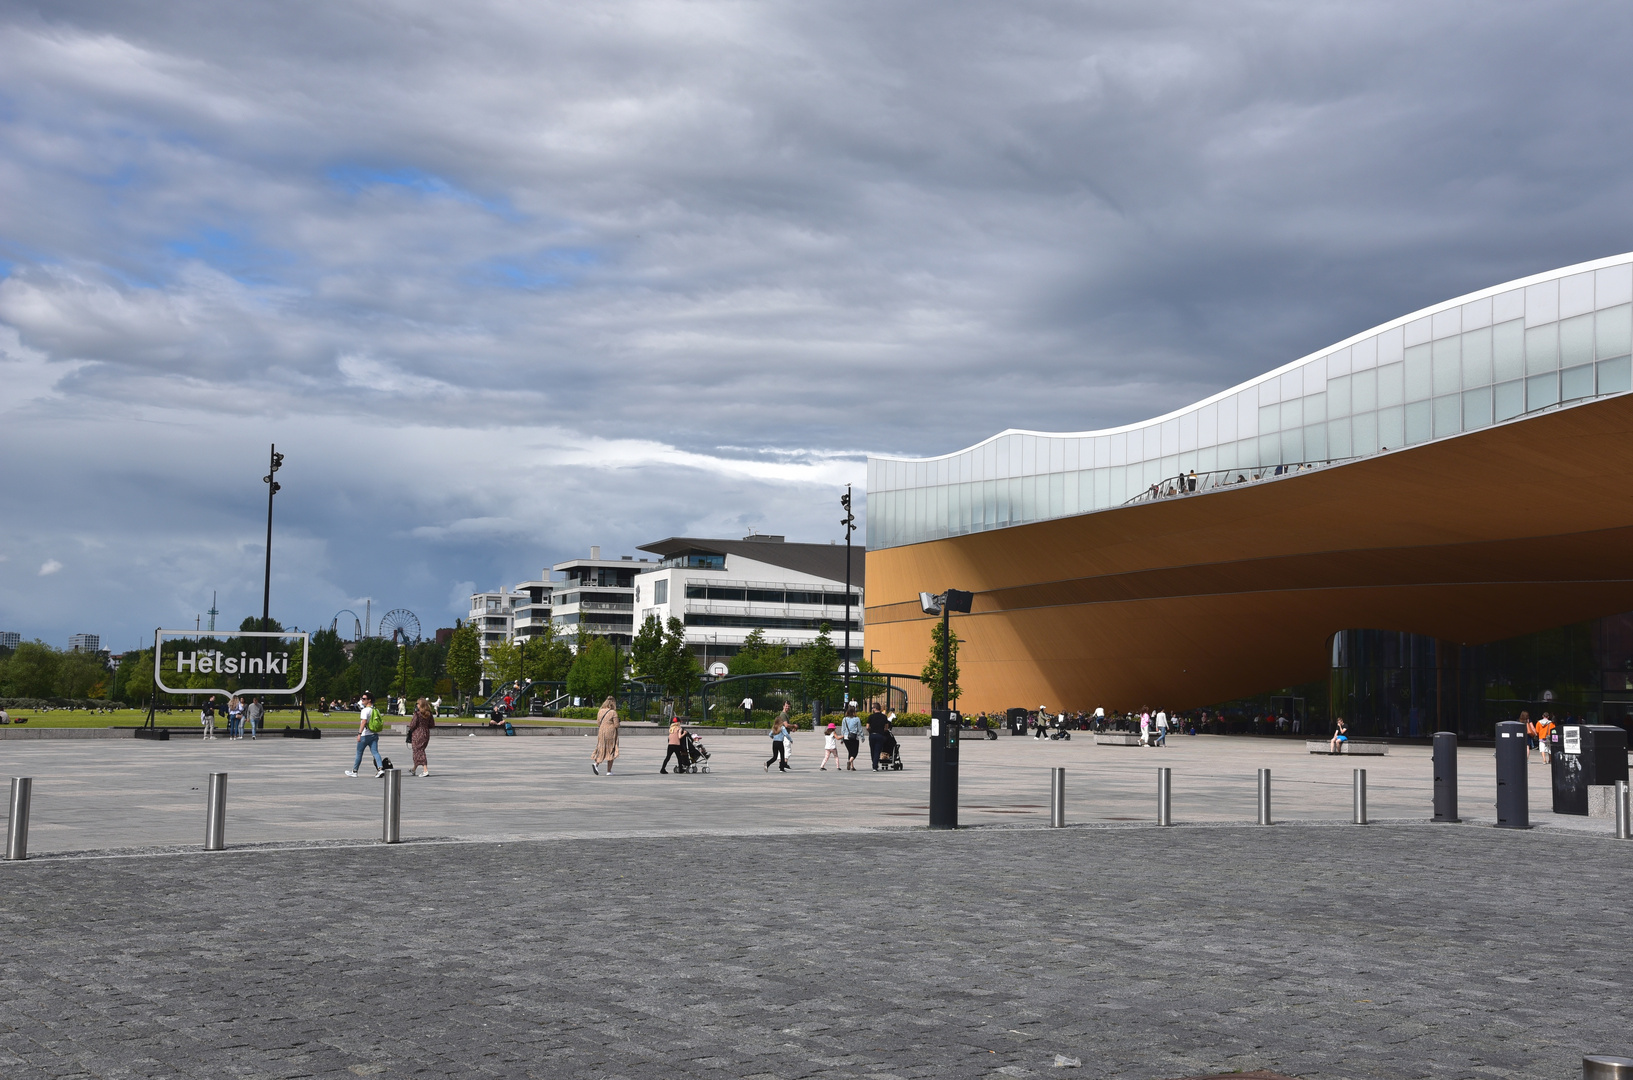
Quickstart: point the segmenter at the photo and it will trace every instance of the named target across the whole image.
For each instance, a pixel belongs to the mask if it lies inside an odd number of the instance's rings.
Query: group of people
[[[254,740],[263,724],[265,705],[261,699],[234,694],[229,697],[224,706],[218,706],[216,696],[211,694],[201,708],[200,719],[205,739],[216,739],[216,720],[218,713],[226,716],[229,739],[247,738]]]
[[[384,717],[374,705],[372,694],[364,692],[359,700],[359,726],[354,765],[343,774],[352,778],[358,775],[365,752],[371,753],[376,769],[376,777],[383,776],[386,766],[378,747],[379,737],[385,728]],[[426,698],[420,697],[414,707],[412,719],[407,726],[406,739],[412,753],[411,776],[430,776],[427,749],[432,730],[435,726],[435,708]]]
[[[1526,726],[1528,759],[1532,750],[1540,750],[1542,762],[1547,763],[1551,762],[1551,737],[1557,726],[1550,712],[1544,712],[1540,720],[1532,721],[1528,711],[1522,711],[1519,718]]]

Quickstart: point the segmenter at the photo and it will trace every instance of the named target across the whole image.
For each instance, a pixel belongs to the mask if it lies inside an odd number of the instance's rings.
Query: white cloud
[[[63,564],[55,559],[47,559],[40,567],[38,571],[38,576],[42,577],[49,576],[58,572],[63,568]]]

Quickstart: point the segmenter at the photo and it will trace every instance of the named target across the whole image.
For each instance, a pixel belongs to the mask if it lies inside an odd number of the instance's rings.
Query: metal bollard
[[[1171,810],[1171,767],[1160,767],[1157,771],[1158,785],[1158,801],[1157,824],[1164,827],[1172,825]]]
[[[1262,768],[1258,770],[1258,825],[1272,825],[1271,798],[1271,769]]]
[[[1458,814],[1457,738],[1454,732],[1436,732],[1433,737],[1433,763],[1434,792],[1433,796],[1434,822],[1456,823],[1460,821]]]
[[[5,858],[9,861],[20,861],[27,859],[27,843],[32,783],[32,777],[12,777],[12,783]]]
[[[393,768],[384,773],[384,794],[382,842],[389,844],[400,843],[401,770]]]
[[[1366,798],[1366,769],[1353,769],[1353,823],[1359,825],[1368,825]]]
[[[1051,767],[1051,791],[1050,798],[1052,827],[1065,827],[1065,769],[1061,767]]]
[[[1633,1058],[1599,1055],[1583,1057],[1583,1080],[1633,1080]]]
[[[1624,780],[1616,782],[1615,797],[1616,836],[1619,839],[1633,839],[1633,811],[1630,803],[1629,782]]]
[[[204,848],[208,851],[216,851],[223,850],[225,846],[224,837],[226,805],[226,789],[228,774],[224,772],[214,772],[209,774],[206,829]]]

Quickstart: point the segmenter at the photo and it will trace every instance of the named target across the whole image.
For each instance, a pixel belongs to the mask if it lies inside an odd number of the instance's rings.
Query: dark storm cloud
[[[1159,414],[1409,310],[1495,282],[1633,247],[1627,175],[1630,21],[1625,5],[947,4],[12,4],[0,11],[0,446],[31,473],[7,475],[0,620],[61,635],[85,619],[131,628],[194,610],[207,587],[255,591],[257,458],[274,437],[308,468],[285,523],[300,560],[279,585],[304,622],[365,593],[431,609],[446,623],[450,592],[517,579],[592,542],[613,549],[676,532],[763,529],[816,539],[834,535],[830,502],[866,450],[940,454],[1009,426],[1075,430]]]

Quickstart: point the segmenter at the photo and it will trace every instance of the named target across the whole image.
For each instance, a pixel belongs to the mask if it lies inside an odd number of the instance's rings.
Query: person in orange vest
[[[1549,713],[1545,712],[1536,727],[1543,763],[1551,762],[1550,738],[1556,726]]]

